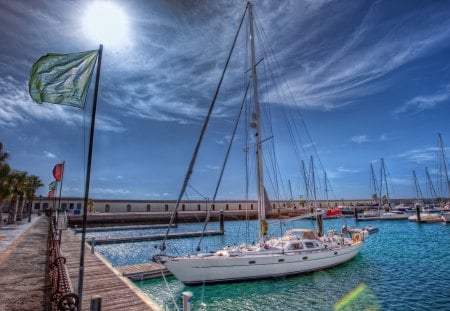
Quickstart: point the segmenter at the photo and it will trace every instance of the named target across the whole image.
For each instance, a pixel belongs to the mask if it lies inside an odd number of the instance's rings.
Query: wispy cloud
[[[19,126],[24,123],[34,119],[55,122],[62,122],[67,125],[72,127],[76,126],[80,126],[84,123],[83,114],[83,110],[76,108],[58,105],[48,104],[36,104],[30,98],[25,83],[21,83],[11,76],[0,77],[0,92],[2,95],[0,98],[0,125],[15,127]],[[102,131],[119,132],[125,131],[120,121],[106,116],[101,116],[96,119],[97,129]]]
[[[436,161],[437,159],[437,152],[438,152],[436,147],[430,147],[426,148],[420,149],[415,149],[407,151],[396,156],[399,158],[402,158],[408,161],[416,163],[421,164],[432,161]]]
[[[45,157],[53,159],[56,158],[56,155],[48,151],[44,151],[44,153]]]
[[[356,169],[352,169],[343,167],[344,166],[340,166],[333,170],[327,170],[327,177],[331,179],[337,179],[342,178],[345,176],[356,174],[360,173],[360,170]]]
[[[297,97],[297,102],[306,107],[320,107],[324,109],[331,109],[354,102],[354,100],[363,97],[384,87],[383,81],[379,79],[406,64],[436,49],[450,38],[450,21],[440,12],[415,11],[407,12],[395,19],[388,20],[380,18],[384,10],[389,9],[381,5],[381,1],[375,1],[367,11],[365,16],[347,37],[337,37],[327,44],[323,44],[322,51],[308,53],[308,44],[300,39],[295,47],[301,53],[308,57],[304,58],[301,67],[295,73],[290,82]],[[342,4],[334,4],[342,7],[342,11],[347,13],[337,15],[328,19],[320,19],[325,22],[314,29],[309,29],[309,40],[314,40],[330,31],[330,27],[338,27],[343,24],[347,14],[352,14],[353,10],[362,9],[355,5]],[[416,27],[419,22],[422,27]]]
[[[367,135],[359,135],[351,137],[351,141],[354,143],[360,144],[365,143],[369,141],[367,137]]]
[[[409,100],[401,106],[395,110],[393,112],[394,117],[398,117],[403,115],[407,116],[411,116],[417,114],[426,110],[430,110],[436,107],[436,106],[449,100],[450,96],[450,86],[446,86],[446,87],[438,91],[436,94],[424,96],[417,96]]]

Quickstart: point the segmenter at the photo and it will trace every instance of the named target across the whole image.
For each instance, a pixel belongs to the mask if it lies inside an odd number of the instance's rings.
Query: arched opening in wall
[[[150,204],[147,204],[146,207],[146,211],[149,212],[150,212],[151,209]]]
[[[167,212],[169,208],[168,209],[168,204],[165,204],[165,211]]]
[[[286,207],[286,203],[283,203],[283,207]]]
[[[182,211],[185,211],[185,204],[182,204]]]
[[[229,204],[226,204],[226,210],[229,210]]]
[[[212,204],[212,210],[215,210],[215,204]]]
[[[131,206],[129,203],[127,206],[127,212],[131,212]]]
[[[105,206],[105,212],[108,213],[110,212],[110,206],[111,205],[107,204]]]
[[[276,207],[275,203],[272,204],[272,209],[275,209]]]
[[[253,210],[253,204],[251,204],[251,210]]]
[[[197,210],[200,211],[201,209],[201,205],[199,203],[197,206]]]
[[[242,207],[241,208],[241,204],[240,205],[239,203],[238,208],[240,211]]]

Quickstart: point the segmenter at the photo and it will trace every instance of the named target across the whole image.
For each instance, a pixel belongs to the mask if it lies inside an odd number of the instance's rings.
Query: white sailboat
[[[262,137],[260,126],[259,106],[255,51],[252,4],[247,2],[246,13],[249,23],[251,54],[251,74],[252,78],[254,111],[252,115],[252,127],[255,131],[256,165],[256,175],[258,206],[259,241],[254,245],[246,245],[224,248],[215,252],[180,256],[173,256],[163,253],[154,257],[155,260],[161,263],[180,281],[188,285],[194,285],[242,281],[281,277],[315,271],[336,266],[347,262],[356,256],[363,246],[367,232],[354,233],[353,237],[346,229],[339,233],[332,231],[323,236],[310,229],[295,229],[288,231],[281,237],[267,239],[266,203],[263,173]],[[165,250],[164,243],[161,250]]]

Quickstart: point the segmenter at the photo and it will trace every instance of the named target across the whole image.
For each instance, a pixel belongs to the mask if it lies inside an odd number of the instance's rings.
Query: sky
[[[37,105],[28,95],[28,82],[31,66],[39,57],[48,53],[71,53],[96,49],[103,43],[103,53],[91,172],[90,197],[108,199],[172,200],[178,197],[207,112],[213,98],[246,2],[242,1],[160,0],[109,1],[118,11],[99,10],[112,20],[105,20],[94,8],[95,1],[21,0],[4,0],[0,4],[0,140],[10,155],[8,162],[12,168],[39,176],[45,185],[37,193],[46,197],[53,165],[65,161],[62,196],[83,197],[85,180],[93,88],[89,92],[85,109],[51,104]],[[372,196],[370,165],[374,167],[376,178],[380,180],[380,161],[384,158],[390,198],[414,198],[416,194],[412,173],[415,169],[423,196],[429,196],[425,173],[427,166],[435,188],[448,196],[440,184],[438,133],[442,134],[446,154],[450,154],[450,62],[450,1],[352,1],[316,0],[260,1],[253,1],[256,21],[262,25],[258,30],[266,39],[292,100],[283,103],[274,84],[262,84],[261,101],[273,108],[273,139],[285,198],[288,183],[295,199],[305,195],[300,161],[291,149],[294,144],[289,138],[286,115],[307,127],[299,132],[307,138],[298,138],[306,166],[310,165],[309,149],[317,157],[317,181],[326,174],[330,185],[317,188],[332,199],[366,199]],[[212,198],[235,119],[242,97],[243,73],[230,64],[231,79],[226,77],[210,122],[213,130],[208,130],[184,198],[199,199]],[[217,199],[241,199],[247,196],[238,160],[245,158],[237,147],[226,167],[232,171],[225,174]],[[258,67],[269,67],[270,59],[265,57]],[[242,128],[235,136],[244,141]],[[106,24],[107,32],[97,33]]]

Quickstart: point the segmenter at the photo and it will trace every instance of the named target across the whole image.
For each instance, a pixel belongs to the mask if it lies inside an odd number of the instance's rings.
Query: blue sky
[[[41,177],[46,185],[38,191],[44,196],[52,179],[51,170],[56,163],[66,161],[63,196],[83,197],[92,90],[89,95],[86,110],[49,104],[37,105],[29,98],[27,86],[31,66],[41,56],[49,52],[68,53],[95,49],[103,42],[104,48],[91,177],[91,197],[122,199],[175,199],[180,191],[188,165],[245,5],[245,1],[109,1],[120,7],[127,18],[128,31],[118,45],[96,38],[83,30],[84,17],[93,1],[7,1],[0,3],[0,139],[10,154],[9,162],[12,167]],[[412,171],[416,170],[425,196],[425,167],[429,168],[433,181],[437,182],[437,132],[442,133],[445,145],[450,146],[450,129],[448,122],[450,111],[450,1],[347,1],[293,0],[289,1],[254,1],[255,13],[286,80],[294,100],[288,103],[273,100],[275,91],[270,84],[263,99],[273,105],[274,121],[281,121],[281,137],[276,139],[277,157],[285,187],[290,180],[295,198],[303,193],[301,172],[286,140],[286,124],[275,113],[283,111],[292,116],[302,116],[311,136],[301,140],[304,148],[313,143],[331,184],[330,198],[360,199],[370,197],[370,162],[379,176],[380,159],[384,158],[389,176],[390,197],[414,197]],[[211,197],[231,130],[241,94],[234,91],[237,84],[242,85],[242,79],[225,78],[225,87],[212,119],[212,129],[208,132],[187,193],[187,198]],[[246,195],[236,169],[225,177],[218,198],[241,199]],[[242,158],[237,151],[227,166],[233,167],[238,158]],[[236,67],[232,67],[233,78],[239,77]],[[319,168],[317,179],[324,173]]]

